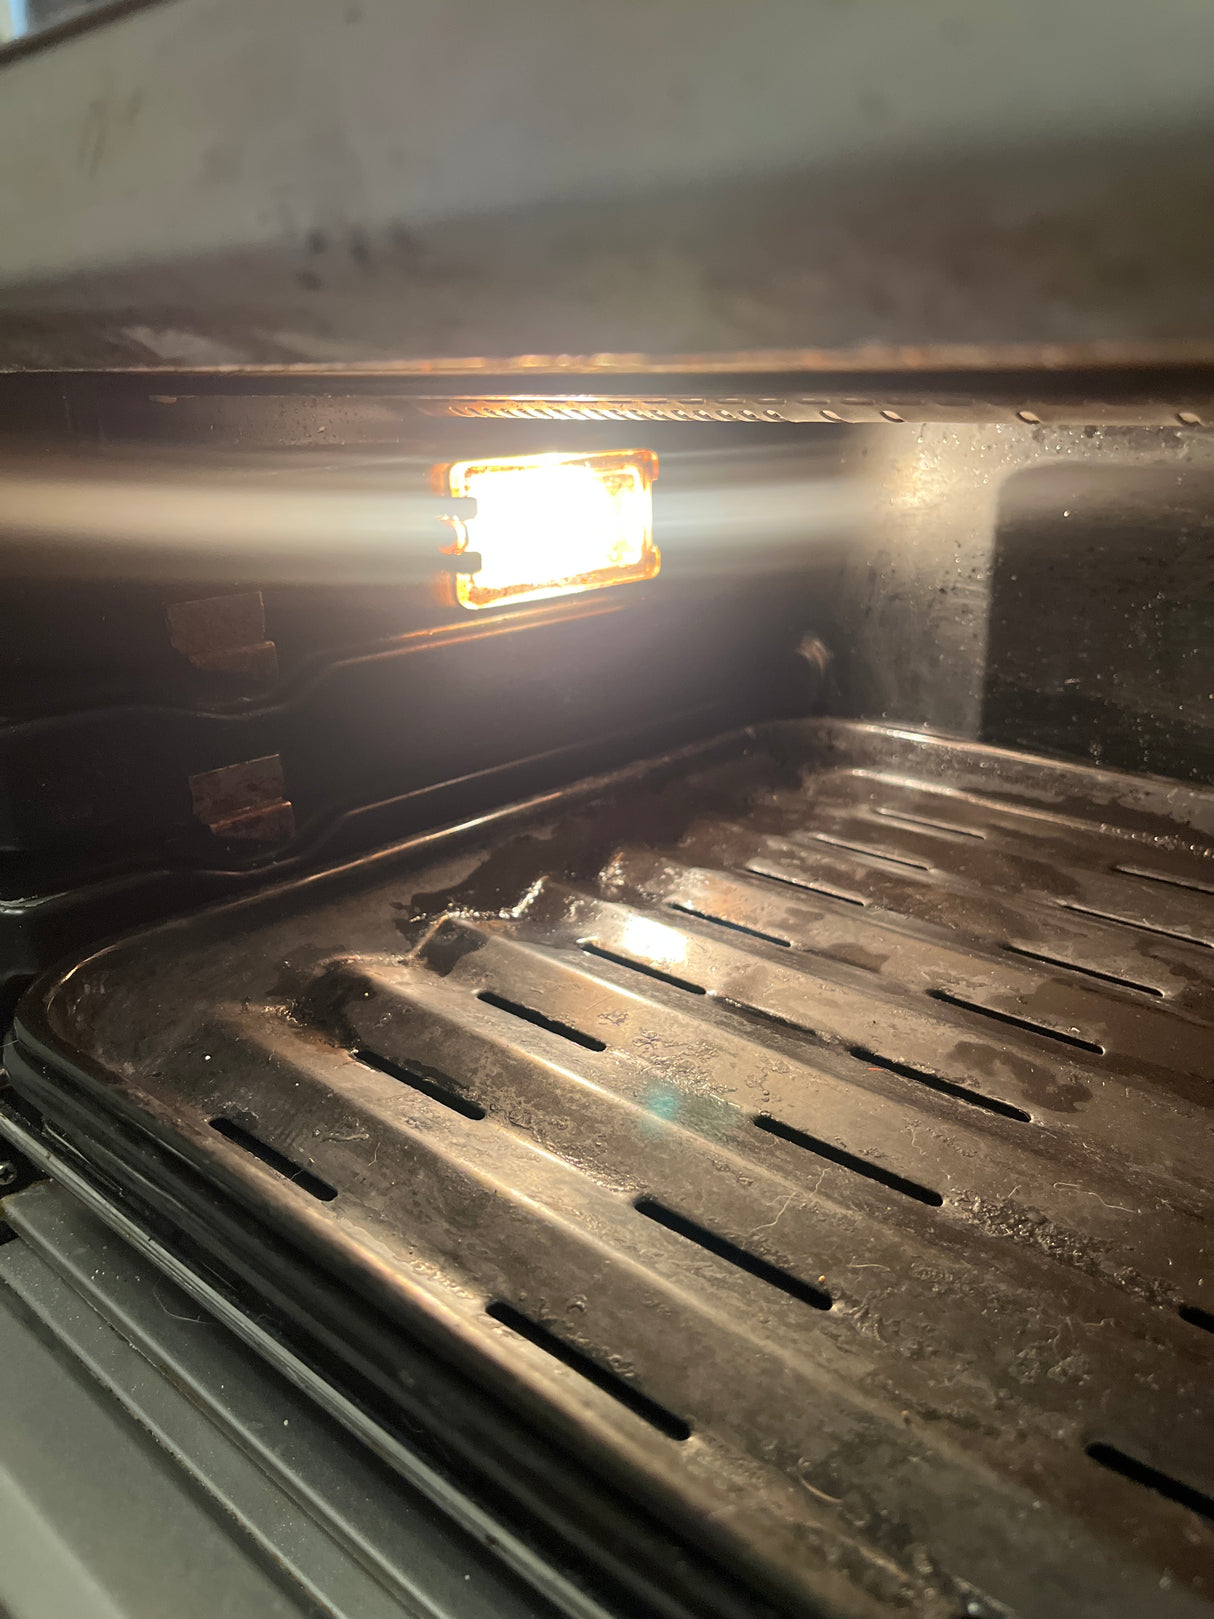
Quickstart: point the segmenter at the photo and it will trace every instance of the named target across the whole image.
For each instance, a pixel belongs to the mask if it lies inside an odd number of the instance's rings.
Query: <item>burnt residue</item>
[[[1062,1076],[1046,1064],[1017,1054],[1007,1048],[976,1041],[961,1041],[952,1046],[950,1066],[963,1073],[971,1073],[988,1080],[1010,1083],[1016,1094],[1030,1109],[1039,1109],[1052,1113],[1075,1114],[1091,1099],[1091,1088],[1077,1079]]]
[[[782,766],[769,754],[747,756],[697,778],[693,784],[678,778],[626,793],[605,796],[555,822],[544,822],[490,849],[471,876],[442,889],[416,892],[395,922],[399,932],[416,944],[418,923],[445,915],[496,916],[516,914],[536,884],[546,881],[593,883],[623,845],[639,840],[651,848],[674,848],[698,821],[714,814],[747,813],[748,806],[765,800],[779,783],[787,782],[792,766]]]
[[[431,971],[441,977],[447,976],[465,956],[479,949],[483,942],[483,937],[471,929],[461,927],[455,920],[444,919],[428,933],[418,951],[419,960]]]
[[[343,952],[317,944],[301,942],[275,962],[273,971],[266,976],[265,999],[270,1003],[289,1009],[305,1004],[323,1005],[335,982],[354,969],[344,964]]]
[[[367,980],[355,961],[342,960],[328,963],[303,982],[292,974],[279,983],[290,994],[286,1004],[288,1016],[301,1027],[323,1031],[344,1049],[352,1049],[358,1042],[356,1030],[347,1013],[347,1008],[356,997],[364,997],[370,992]]]

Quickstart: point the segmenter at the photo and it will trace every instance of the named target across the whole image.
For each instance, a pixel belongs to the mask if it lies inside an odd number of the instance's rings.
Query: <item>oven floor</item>
[[[370,1301],[591,1476],[780,1611],[980,1619],[1214,1613],[1214,1267],[1209,1263],[1214,982],[1214,793],[860,725],[814,722],[771,727],[277,894],[169,925],[112,946],[25,1001],[8,1064],[14,1083],[52,1116],[56,1083],[173,1153],[356,1298]]]

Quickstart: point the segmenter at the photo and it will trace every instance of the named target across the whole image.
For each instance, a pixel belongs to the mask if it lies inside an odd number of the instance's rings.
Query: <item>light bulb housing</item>
[[[462,461],[436,469],[436,480],[450,495],[476,499],[476,517],[450,520],[456,536],[456,595],[461,606],[474,610],[510,603],[522,603],[649,579],[658,574],[662,559],[653,539],[652,486],[659,470],[656,453],[645,449],[583,454],[556,453]],[[475,572],[459,573],[458,556],[475,553],[480,562]]]

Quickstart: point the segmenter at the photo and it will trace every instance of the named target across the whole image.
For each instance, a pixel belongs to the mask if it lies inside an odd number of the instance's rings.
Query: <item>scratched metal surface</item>
[[[171,1147],[335,1275],[347,1275],[578,1459],[790,1611],[931,1616],[1197,1615],[1214,1611],[1213,1277],[1208,1268],[1214,921],[1214,796],[1202,790],[861,725],[806,721],[763,728],[666,770],[443,850],[427,868],[406,856],[159,929],[107,949],[24,1004],[16,1038]]]

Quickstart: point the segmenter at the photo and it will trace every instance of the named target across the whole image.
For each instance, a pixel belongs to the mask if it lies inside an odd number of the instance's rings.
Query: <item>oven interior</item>
[[[1188,1615],[1208,1611],[1212,1569],[1210,1167],[1214,451],[1207,430],[1146,407],[965,408],[874,393],[854,419],[794,419],[789,388],[566,401],[349,378],[342,385],[179,378],[11,378],[5,392],[11,576],[0,748],[0,959],[9,1031],[0,1106],[16,1184],[48,1174],[242,1335],[497,1558],[537,1613],[636,1614]],[[653,454],[654,577],[469,611],[433,470],[468,461],[644,450]],[[9,1231],[50,1254],[45,1187],[8,1200]]]

